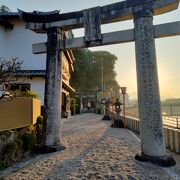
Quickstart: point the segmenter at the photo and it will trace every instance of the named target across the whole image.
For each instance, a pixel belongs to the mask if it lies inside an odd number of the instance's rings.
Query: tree
[[[112,88],[115,90],[117,97],[119,94],[119,90],[120,88],[115,78],[116,77],[116,73],[114,69],[115,64],[117,59],[117,57],[109,52],[105,51],[96,51],[94,52],[87,49],[80,49],[82,50],[78,50],[74,51],[74,55],[76,60],[74,66],[75,71],[72,75],[71,83],[74,88],[78,91],[85,91],[85,92],[102,90],[102,70],[103,72],[103,78],[104,90],[107,90],[108,88]]]
[[[16,71],[21,69],[21,66],[22,62],[17,59],[19,58],[13,58],[9,60],[2,60],[2,57],[0,60],[0,99],[4,98],[5,97],[10,98],[11,101],[12,97],[12,94],[9,92],[6,91],[10,89],[12,84],[11,83],[17,79],[15,78],[14,74]]]
[[[21,69],[22,61],[19,61],[18,58],[13,58],[9,60],[6,60],[1,58],[0,61],[0,84],[4,83],[8,83],[15,80],[15,78],[13,74],[14,73],[18,70],[20,70]]]
[[[11,11],[7,6],[3,5],[1,5],[0,8],[0,12],[10,12]]]

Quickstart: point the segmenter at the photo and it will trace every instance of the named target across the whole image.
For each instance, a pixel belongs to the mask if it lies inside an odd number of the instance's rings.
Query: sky
[[[156,39],[156,52],[158,68],[161,99],[172,98],[180,98],[180,36]],[[118,59],[115,68],[117,74],[116,78],[120,86],[126,86],[130,99],[133,99],[137,97],[137,84],[136,75],[135,52],[135,47],[134,43],[125,43],[123,44],[104,46],[93,48],[89,48],[94,51],[101,50],[106,50],[116,55]],[[60,14],[61,13],[76,11],[88,8],[97,6],[101,6],[118,2],[123,0],[112,0],[114,1],[106,0],[43,0],[31,0],[27,1],[23,0],[1,0],[0,3],[9,7],[13,11],[17,11],[17,8],[21,9],[25,11],[31,11],[35,10],[44,11],[60,10]],[[155,16],[153,20],[154,24],[161,24],[176,21],[180,21],[180,7],[176,10],[162,15]],[[125,21],[123,22],[114,23],[102,26],[102,33],[130,29],[134,27],[133,21]],[[84,32],[83,29],[73,31],[76,37],[83,36]]]

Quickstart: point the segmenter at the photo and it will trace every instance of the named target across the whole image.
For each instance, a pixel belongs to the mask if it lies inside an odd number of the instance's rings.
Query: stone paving
[[[8,180],[32,180],[36,179],[55,180],[66,180],[107,179],[111,180],[115,179],[130,180],[139,179],[146,180],[150,179],[165,180],[180,179],[178,168],[161,168],[148,163],[141,163],[135,160],[134,161],[134,156],[140,149],[140,141],[132,132],[126,129],[118,129],[110,127],[111,122],[101,120],[103,116],[92,114],[84,114],[75,116],[68,120],[63,119],[62,126],[62,143],[67,148],[63,151],[50,154],[40,155],[29,161],[8,169],[5,171],[1,172],[0,177],[3,177]]]

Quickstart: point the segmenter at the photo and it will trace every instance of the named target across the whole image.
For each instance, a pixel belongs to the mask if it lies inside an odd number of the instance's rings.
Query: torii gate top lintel
[[[153,15],[157,15],[165,13],[173,10],[177,8],[179,3],[179,0],[127,0],[122,2],[116,3],[109,5],[87,9],[85,10],[67,13],[61,14],[59,14],[59,11],[54,11],[45,13],[41,13],[36,11],[32,13],[29,13],[18,10],[20,15],[23,20],[27,22],[26,28],[35,31],[35,32],[46,33],[48,28],[53,27],[59,27],[65,30],[80,28],[84,27],[84,17],[85,15],[88,10],[91,15],[94,13],[94,14],[99,16],[100,23],[103,24],[111,23],[115,22],[128,20],[133,19],[134,15],[134,13],[139,11],[148,9],[152,11]]]

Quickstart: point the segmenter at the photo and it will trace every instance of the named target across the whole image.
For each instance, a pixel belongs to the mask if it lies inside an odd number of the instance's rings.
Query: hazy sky
[[[156,40],[156,50],[158,66],[159,75],[160,87],[161,98],[168,97],[180,97],[180,36],[175,36]],[[23,0],[1,0],[1,4],[8,6],[12,11],[17,11],[17,8],[21,9],[25,11],[31,11],[35,10],[46,11],[56,10],[57,9],[61,11],[61,13],[80,10],[82,9],[114,3],[122,1],[123,0],[116,0],[112,1],[108,0],[31,0],[27,1]],[[136,73],[135,56],[135,52],[134,43],[125,43],[116,45],[106,46],[95,48],[91,48],[91,50],[107,50],[114,54],[119,58],[116,64],[117,80],[121,86],[127,86],[130,99],[136,97],[137,88],[136,85]],[[180,21],[180,7],[179,9],[169,13],[162,15],[154,17],[154,24],[159,24],[176,21]],[[125,29],[133,28],[133,21],[127,21],[123,22],[107,25],[103,25],[102,32],[110,32]],[[84,30],[78,30],[74,32],[76,36],[82,36]]]

